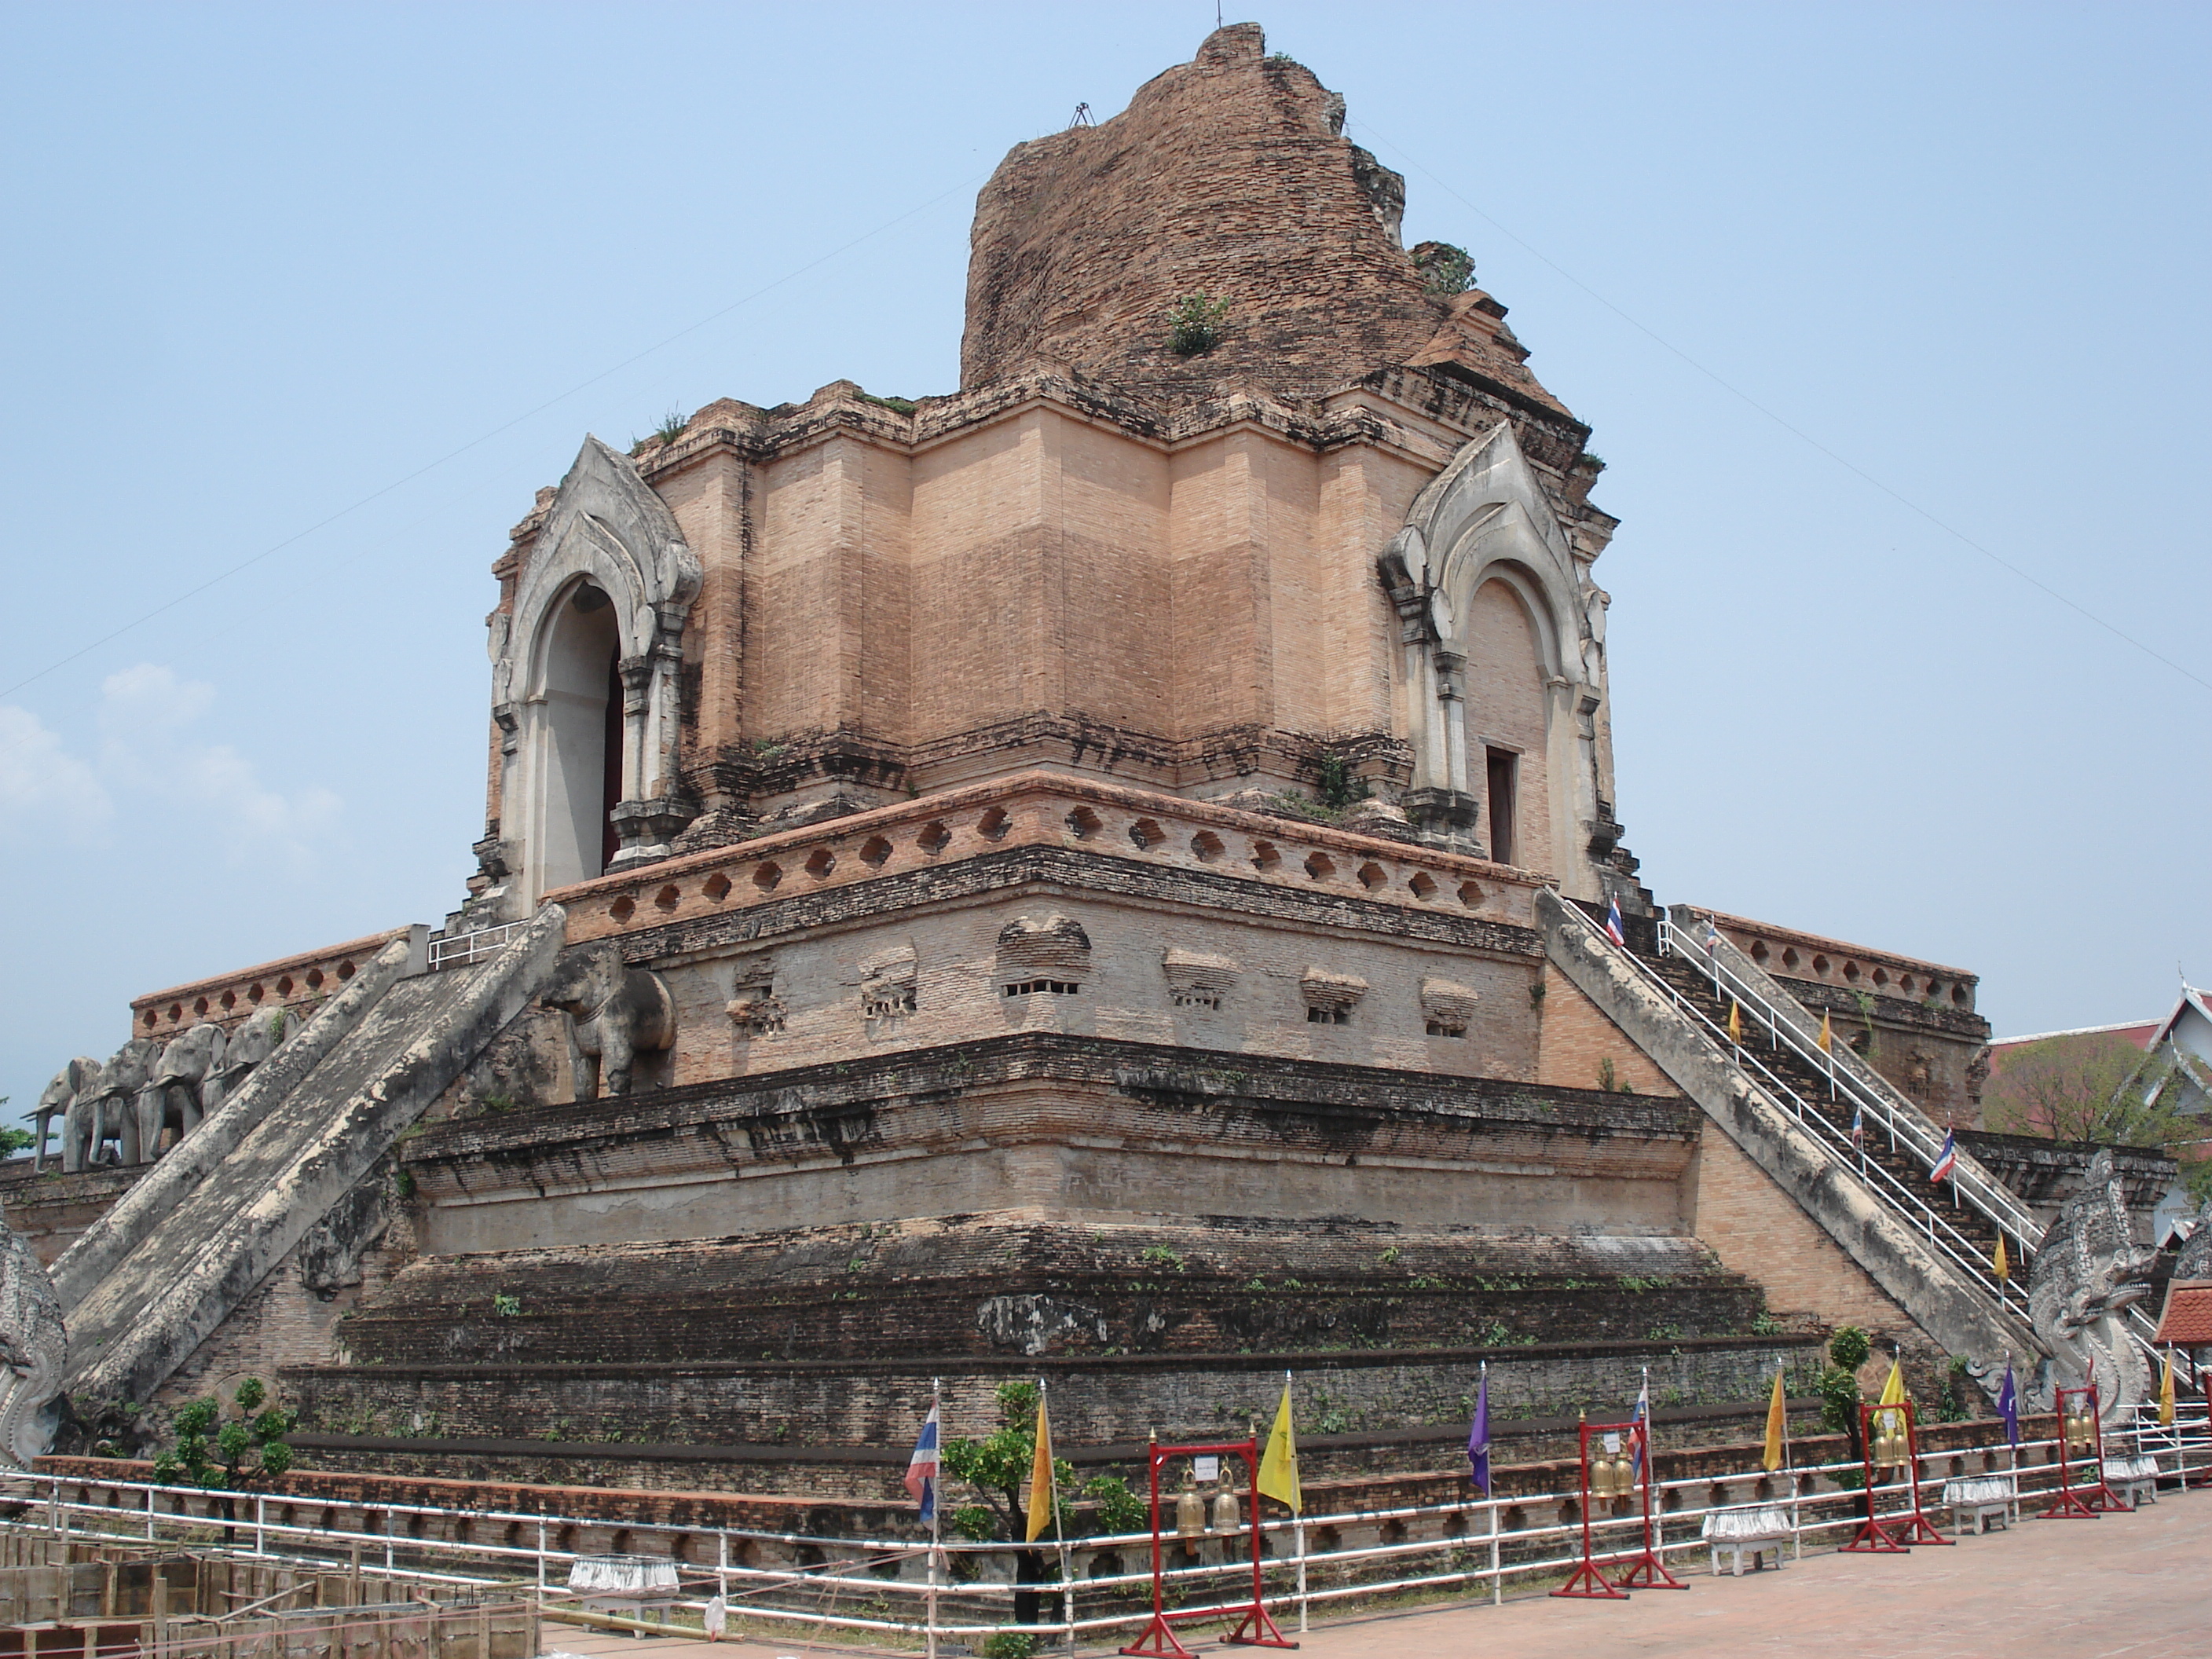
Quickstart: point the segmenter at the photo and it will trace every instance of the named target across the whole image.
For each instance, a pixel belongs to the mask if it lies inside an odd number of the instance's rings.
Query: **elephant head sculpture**
[[[673,1002],[665,983],[652,971],[628,967],[613,942],[604,942],[573,949],[563,956],[539,997],[542,1003],[569,1015],[574,1053],[575,1099],[597,1099],[602,1091],[620,1096],[629,1091],[636,1054],[669,1048],[676,1030]]]
[[[63,1120],[64,1168],[68,1167],[66,1141],[69,1112],[76,1098],[100,1074],[100,1062],[87,1056],[73,1057],[42,1091],[33,1113],[36,1123],[37,1144],[33,1173],[44,1171],[50,1131],[55,1118]]]
[[[227,1035],[219,1060],[201,1083],[200,1104],[203,1115],[212,1115],[244,1085],[247,1078],[300,1028],[301,1022],[289,1008],[282,1007],[254,1013]]]
[[[100,1161],[106,1142],[115,1139],[134,1152],[137,1138],[135,1102],[149,1081],[161,1046],[151,1038],[131,1038],[110,1057],[77,1093],[64,1117],[64,1169],[70,1170],[88,1169]]]
[[[160,1154],[161,1135],[167,1127],[176,1127],[180,1139],[198,1127],[203,1116],[202,1083],[222,1059],[226,1042],[221,1026],[207,1021],[192,1026],[165,1046],[135,1104],[136,1146],[126,1141],[126,1162],[149,1162]]]

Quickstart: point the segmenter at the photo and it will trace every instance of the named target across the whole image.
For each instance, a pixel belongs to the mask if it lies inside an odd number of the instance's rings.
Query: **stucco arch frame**
[[[681,797],[678,754],[683,632],[703,574],[672,512],[624,457],[588,435],[553,501],[531,551],[511,613],[493,623],[494,715],[502,732],[503,855],[522,910],[532,908],[548,885],[530,847],[544,818],[543,711],[549,649],[556,618],[578,588],[587,581],[606,595],[615,611],[623,699],[623,763],[620,804],[613,813],[621,844],[611,869],[663,858],[695,809]]]
[[[1537,640],[1547,694],[1545,755],[1552,820],[1542,842],[1547,863],[1574,890],[1583,886],[1576,854],[1577,822],[1596,816],[1591,718],[1604,696],[1592,662],[1588,581],[1508,422],[1467,444],[1417,497],[1379,567],[1400,617],[1399,714],[1415,755],[1414,777],[1405,804],[1426,838],[1482,853],[1480,786],[1471,777],[1465,707],[1467,676],[1483,672],[1483,664],[1468,661],[1465,629],[1483,584],[1504,580],[1528,613]]]

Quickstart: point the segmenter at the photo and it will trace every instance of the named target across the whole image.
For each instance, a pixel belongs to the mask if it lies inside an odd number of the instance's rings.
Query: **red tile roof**
[[[2185,1281],[2170,1284],[2155,1341],[2191,1347],[2212,1344],[2212,1281]]]

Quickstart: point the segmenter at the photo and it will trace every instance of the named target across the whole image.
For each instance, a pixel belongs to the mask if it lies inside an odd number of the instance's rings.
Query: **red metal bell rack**
[[[1915,1543],[1951,1547],[1954,1542],[1926,1521],[1920,1495],[1920,1456],[1917,1436],[1917,1410],[1909,1400],[1890,1405],[1859,1405],[1867,1516],[1841,1553],[1906,1553]],[[1911,1499],[1911,1510],[1884,1518],[1876,1513],[1873,1424],[1875,1418],[1886,1413],[1901,1421],[1906,1448],[1906,1482]]]
[[[1555,1596],[1583,1599],[1628,1599],[1626,1592],[1636,1589],[1684,1589],[1689,1588],[1668,1571],[1656,1550],[1651,1502],[1652,1470],[1647,1425],[1639,1419],[1624,1423],[1580,1425],[1579,1462],[1583,1551],[1581,1561],[1564,1585],[1550,1593]],[[1627,1571],[1609,1581],[1593,1554],[1590,1449],[1593,1435],[1621,1437],[1609,1452],[1625,1446],[1634,1455],[1636,1486],[1641,1497],[1642,1549],[1632,1555],[1607,1557],[1606,1565],[1627,1562]]]
[[[2105,1483],[2101,1428],[2097,1388],[2092,1383],[2078,1388],[2060,1387],[2055,1390],[2054,1405],[2058,1427],[2060,1492],[2058,1502],[2039,1513],[2038,1518],[2095,1518],[2102,1513],[2122,1512],[2127,1509]],[[2072,1450],[2066,1431],[2066,1403],[2069,1397],[2085,1399],[2093,1425],[2095,1481],[2077,1492],[2071,1478]]]
[[[1152,1620],[1133,1643],[1119,1650],[1124,1656],[1142,1656],[1146,1659],[1190,1659],[1190,1653],[1174,1635],[1170,1624],[1223,1618],[1237,1612],[1236,1605],[1169,1610],[1165,1608],[1160,1507],[1159,1471],[1164,1462],[1180,1456],[1208,1455],[1242,1457],[1248,1471],[1247,1502],[1252,1569],[1250,1603],[1233,1632],[1223,1638],[1227,1644],[1293,1650],[1300,1644],[1285,1638],[1267,1612],[1262,1601],[1262,1544],[1257,1488],[1258,1442],[1255,1439],[1213,1444],[1163,1446],[1155,1442],[1150,1448],[1149,1472],[1154,1607]]]

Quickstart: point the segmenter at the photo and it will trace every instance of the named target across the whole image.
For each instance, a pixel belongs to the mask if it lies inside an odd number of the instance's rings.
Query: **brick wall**
[[[1543,991],[1537,1081],[1556,1086],[1589,1089],[1601,1088],[1603,1066],[1611,1061],[1615,1087],[1644,1095],[1679,1098],[1681,1091],[1595,1004],[1548,962],[1542,969]]]

